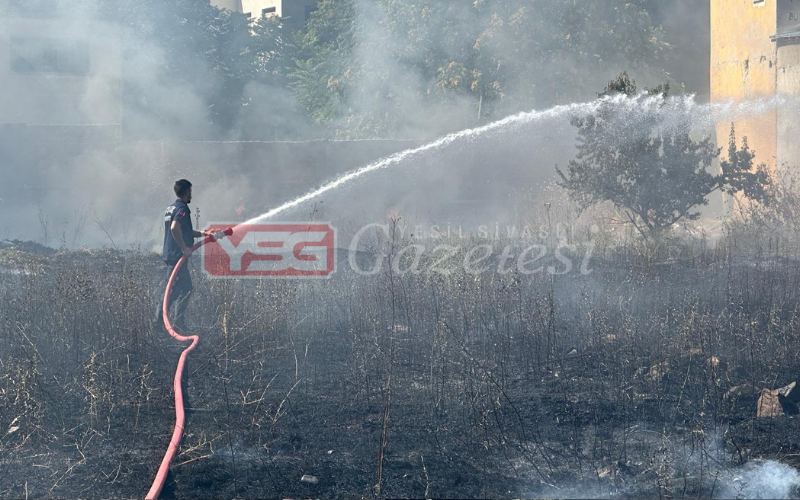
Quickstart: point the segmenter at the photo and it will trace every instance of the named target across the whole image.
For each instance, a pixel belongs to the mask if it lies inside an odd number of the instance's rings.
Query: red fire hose
[[[183,351],[179,359],[174,378],[174,384],[176,421],[170,443],[165,454],[152,485],[146,497],[147,500],[156,500],[160,494],[166,479],[171,461],[179,446],[183,434],[185,411],[181,384],[185,361],[189,353],[196,347],[199,337],[195,335],[189,336],[182,336],[173,329],[168,316],[169,310],[169,300],[176,277],[181,267],[186,262],[186,257],[182,256],[174,268],[167,284],[162,306],[162,312],[164,324],[167,331],[171,336],[180,342],[192,341],[188,348]],[[216,240],[209,236],[190,248],[194,252],[205,244]],[[234,230],[229,228],[224,231],[225,236],[230,236]]]

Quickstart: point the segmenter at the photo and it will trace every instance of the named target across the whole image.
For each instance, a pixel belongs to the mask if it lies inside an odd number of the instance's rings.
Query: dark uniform
[[[166,209],[164,216],[164,226],[165,230],[162,257],[168,267],[166,276],[167,282],[177,263],[183,255],[180,247],[171,233],[172,222],[177,222],[180,226],[185,246],[190,248],[194,243],[194,233],[190,210],[187,204],[178,199]],[[169,310],[177,302],[173,319],[173,324],[179,328],[184,328],[185,312],[188,305],[188,301],[193,289],[192,281],[187,262],[179,269],[169,300]],[[155,318],[156,324],[162,320],[162,314],[163,294],[157,305]]]

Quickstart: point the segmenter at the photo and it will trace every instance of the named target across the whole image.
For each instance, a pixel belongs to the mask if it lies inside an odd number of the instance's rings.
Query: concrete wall
[[[777,153],[780,167],[790,168],[796,172],[800,170],[800,118],[797,113],[796,107],[785,107],[778,110],[777,122],[778,136],[778,145]],[[794,96],[800,96],[800,39],[795,38],[790,40],[778,41],[777,88],[779,94]]]
[[[4,82],[0,94],[0,124],[77,125],[104,124],[117,124],[121,122],[122,111],[121,94],[121,49],[118,31],[103,23],[75,23],[61,19],[35,18],[0,18],[0,81]],[[78,65],[70,64],[70,60],[79,61]],[[48,33],[44,37],[33,33]]]
[[[776,31],[777,19],[776,0],[768,0],[757,6],[752,0],[711,0],[711,101],[739,100],[771,96],[776,93],[776,72],[777,60],[776,45],[770,38]],[[759,117],[737,120],[736,125],[738,139],[747,135],[750,147],[756,151],[758,162],[764,162],[774,170],[777,164],[777,115],[773,112]],[[727,146],[731,123],[720,123],[717,128],[717,139],[720,146]]]
[[[242,6],[242,12],[249,13],[251,17],[256,18],[261,17],[263,9],[273,7],[276,9],[275,14],[269,14],[281,17],[282,15],[282,0],[241,0]]]
[[[795,33],[800,32],[800,0],[778,0],[777,11],[777,20],[778,18],[777,34]]]

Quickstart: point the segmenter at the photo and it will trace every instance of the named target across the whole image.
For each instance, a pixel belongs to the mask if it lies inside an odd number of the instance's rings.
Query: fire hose
[[[163,299],[162,310],[164,325],[168,333],[179,342],[191,341],[191,345],[182,352],[177,365],[173,384],[175,399],[175,409],[176,417],[175,424],[170,442],[151,487],[146,497],[147,500],[154,500],[158,498],[166,480],[170,464],[179,446],[184,428],[185,412],[182,387],[182,376],[187,356],[196,346],[199,340],[198,335],[184,336],[175,331],[169,319],[169,299],[179,270],[186,261],[186,256],[182,256],[175,266],[168,281]],[[212,236],[208,236],[191,247],[192,253],[204,245],[217,240]],[[230,236],[234,231],[229,228],[222,232],[226,236]]]

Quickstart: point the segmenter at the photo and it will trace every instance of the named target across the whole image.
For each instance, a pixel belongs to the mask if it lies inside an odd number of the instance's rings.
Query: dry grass
[[[178,496],[304,497],[493,496],[533,495],[552,484],[567,496],[575,475],[605,491],[653,496],[704,496],[723,475],[725,467],[759,455],[779,457],[800,449],[800,441],[781,432],[788,420],[766,425],[755,420],[755,391],[728,392],[734,387],[775,388],[792,381],[800,362],[800,262],[768,246],[758,255],[741,251],[732,237],[716,247],[674,244],[669,261],[618,248],[598,249],[590,275],[396,273],[388,266],[376,277],[358,277],[342,268],[331,281],[207,281],[196,274],[196,293],[189,311],[192,328],[202,339],[187,368],[189,419],[186,435],[173,470],[172,492]],[[155,256],[120,252],[62,252],[44,257],[10,249],[0,251],[0,263],[37,272],[0,276],[0,496],[131,497],[143,494],[165,448],[172,423],[171,377],[179,351],[165,335],[152,330],[149,320],[162,272]],[[300,483],[303,474],[320,477],[319,484]]]

